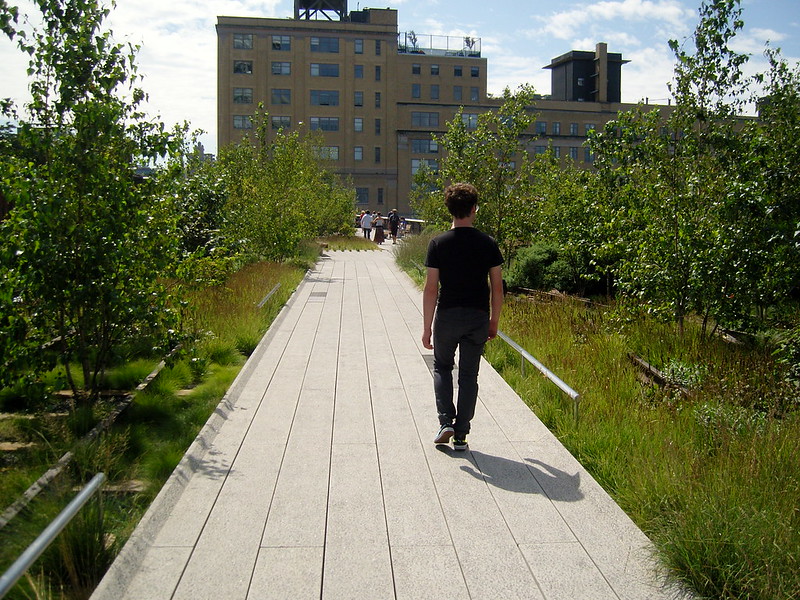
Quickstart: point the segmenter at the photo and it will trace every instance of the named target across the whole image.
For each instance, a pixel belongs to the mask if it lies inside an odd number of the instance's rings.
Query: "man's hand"
[[[424,330],[422,337],[422,343],[424,347],[429,350],[433,349],[433,346],[431,342],[431,338],[432,334],[431,330]]]
[[[498,330],[499,326],[499,323],[490,320],[488,332],[487,341],[494,339],[497,335]]]

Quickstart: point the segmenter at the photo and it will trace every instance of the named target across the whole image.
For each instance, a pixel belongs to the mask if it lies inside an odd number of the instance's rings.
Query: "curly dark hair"
[[[466,218],[471,213],[473,206],[476,206],[478,202],[478,193],[476,189],[472,184],[466,183],[454,183],[446,188],[444,192],[445,200],[448,209],[452,216],[458,219]]]

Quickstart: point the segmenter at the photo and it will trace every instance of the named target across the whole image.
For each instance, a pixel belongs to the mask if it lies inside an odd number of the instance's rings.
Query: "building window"
[[[470,87],[470,101],[473,102],[478,102],[479,100],[479,88],[477,87]]]
[[[289,36],[273,35],[272,38],[272,50],[279,51],[287,51],[291,50],[291,39]]]
[[[237,104],[251,104],[253,101],[253,88],[233,88],[233,102]]]
[[[339,146],[321,146],[316,148],[317,155],[320,159],[327,160],[339,160]]]
[[[381,40],[375,40],[375,55],[380,57],[381,53]]]
[[[439,74],[439,65],[437,64],[434,64],[430,65],[430,74],[433,76],[438,76]]]
[[[354,160],[357,161],[362,161],[363,159],[363,146],[355,146],[354,149]]]
[[[412,75],[420,75],[421,73],[421,64],[415,63],[413,64],[412,65]]]
[[[559,146],[556,146],[552,147],[553,152],[553,156],[557,159],[561,159],[561,147]]]
[[[574,136],[578,135],[578,123],[570,123],[570,135]]]
[[[272,75],[291,75],[291,62],[272,62],[271,65]]]
[[[438,100],[439,98],[439,85],[437,84],[432,84],[430,87],[430,99],[433,100]]]
[[[453,89],[453,100],[458,102],[462,101],[463,91],[462,86],[454,86]]]
[[[416,99],[421,98],[421,84],[415,84],[417,83],[413,84],[412,85],[412,90],[411,94],[412,98]]]
[[[384,203],[384,188],[379,187],[378,189],[377,187],[377,204],[379,205],[383,205]]]
[[[584,147],[584,160],[586,163],[590,163],[594,162],[594,155],[588,147]]]
[[[236,49],[248,49],[248,50],[253,48],[253,34],[238,34],[234,33],[233,36],[233,48]]]
[[[588,135],[592,131],[596,129],[596,125],[593,123],[586,123],[584,127],[585,131],[585,135]]]
[[[412,126],[421,127],[439,127],[439,113],[435,112],[422,112],[412,111],[411,115],[412,119]]]
[[[429,153],[434,154],[438,153],[438,142],[433,140],[425,139],[412,139],[412,153],[423,154],[427,154]]]
[[[339,77],[339,64],[311,63],[310,67],[311,71],[311,76],[318,77]]]
[[[374,161],[376,164],[381,162],[381,148],[379,147],[374,147],[374,157],[375,161]]]
[[[478,124],[478,113],[462,113],[462,121],[467,129],[476,129]]]
[[[234,129],[252,129],[252,121],[251,116],[247,115],[233,115],[233,125]]]
[[[311,125],[311,130],[332,131],[339,131],[339,117],[311,117],[310,121]]]
[[[374,126],[375,131],[375,135],[380,135],[381,133],[381,120],[380,118],[376,118],[374,123],[375,127]]]
[[[547,121],[536,121],[535,126],[535,133],[538,135],[542,135],[546,134],[547,125]]]
[[[433,159],[411,159],[411,171],[412,175],[415,175],[423,165],[427,167],[427,169],[435,173],[438,171],[438,161]]]
[[[311,90],[310,95],[310,102],[312,106],[339,106],[339,92],[335,90]]]
[[[381,66],[376,64],[375,69],[375,81],[381,81]]]
[[[252,61],[237,61],[239,60],[235,61],[234,60],[233,69],[234,74],[252,74],[253,70],[253,65]]]
[[[477,66],[472,66],[470,69],[470,73],[471,77],[476,78],[480,76],[480,68]]]
[[[363,187],[356,187],[356,204],[368,204],[369,200],[369,188]]]
[[[454,76],[459,77],[461,77],[463,73],[463,68],[461,65],[458,65],[454,66]]]
[[[535,153],[538,154],[545,154],[547,151],[547,146],[542,145],[539,145],[535,146]]]
[[[354,131],[357,132],[362,132],[363,130],[363,118],[361,117],[355,117],[354,120]]]
[[[291,90],[287,89],[271,89],[271,103],[275,105],[287,104],[291,104]]]
[[[334,53],[339,53],[339,39],[335,37],[311,37],[311,52]]]
[[[580,150],[576,147],[571,147],[570,150],[570,157],[573,161],[578,159],[578,150]]]
[[[354,78],[360,79],[364,77],[364,65],[360,65],[356,64],[358,65],[354,65]]]
[[[355,39],[354,42],[354,53],[357,54],[363,54],[364,50],[364,40],[362,39]]]
[[[363,106],[363,91],[355,91],[354,94],[354,106],[360,107]]]
[[[291,126],[291,118],[288,116],[271,116],[271,128],[274,130],[289,129]]]
[[[560,135],[561,131],[560,122],[553,122],[552,127],[552,134],[555,135]]]
[[[375,92],[375,106],[376,108],[380,108],[381,104],[381,92]]]

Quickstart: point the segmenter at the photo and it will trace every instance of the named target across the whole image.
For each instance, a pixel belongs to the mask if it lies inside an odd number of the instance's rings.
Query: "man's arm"
[[[490,320],[489,324],[488,341],[496,337],[499,325],[499,320],[503,302],[503,291],[502,270],[500,265],[490,268],[489,275],[491,296],[490,309]]]
[[[423,292],[423,316],[424,326],[422,338],[423,346],[427,349],[434,348],[431,342],[432,330],[432,325],[438,296],[439,278],[439,269],[428,267]]]

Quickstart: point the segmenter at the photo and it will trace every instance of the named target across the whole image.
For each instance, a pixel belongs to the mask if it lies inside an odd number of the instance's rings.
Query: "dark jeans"
[[[488,336],[489,316],[487,312],[471,308],[457,307],[436,311],[433,327],[434,367],[434,389],[440,426],[453,423],[456,438],[463,438],[470,432],[470,422],[474,415],[478,391],[477,380],[481,356]],[[455,352],[457,347],[459,351],[457,407],[454,403],[454,395],[452,371],[455,363]]]
[[[363,232],[363,236],[368,239],[371,239],[371,228],[362,228]]]

